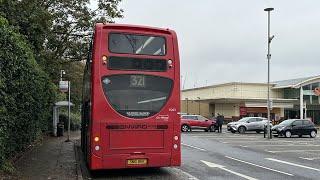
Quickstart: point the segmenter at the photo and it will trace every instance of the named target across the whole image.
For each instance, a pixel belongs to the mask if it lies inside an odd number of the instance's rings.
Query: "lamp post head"
[[[273,8],[265,8],[264,11],[273,11],[275,9]]]

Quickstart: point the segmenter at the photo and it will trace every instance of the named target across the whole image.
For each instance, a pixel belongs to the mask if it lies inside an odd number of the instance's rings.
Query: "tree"
[[[78,71],[82,70],[77,63],[68,64],[71,62],[85,60],[88,52],[88,47],[91,37],[94,25],[96,22],[109,23],[114,22],[114,18],[121,18],[123,10],[117,7],[122,0],[97,0],[97,9],[90,9],[90,0],[0,0],[0,14],[8,20],[9,24],[14,26],[20,34],[24,35],[30,44],[37,62],[49,76],[52,82],[58,83],[60,70],[67,67]],[[77,79],[72,79],[77,83],[82,83],[82,72],[78,73]],[[76,91],[76,102],[81,96],[81,91]],[[73,84],[75,86],[81,88],[81,85]]]
[[[30,42],[35,53],[37,62],[45,69],[53,79],[56,79],[60,67],[62,63],[67,63],[71,61],[78,61],[85,60],[87,52],[89,40],[92,33],[92,29],[95,23],[100,22],[106,23],[107,22],[112,23],[114,18],[121,18],[123,10],[118,8],[118,5],[122,0],[98,0],[97,9],[89,9],[90,1],[88,0],[2,0],[0,6],[0,14],[6,18],[10,24],[16,26],[21,34],[25,35],[26,39]]]

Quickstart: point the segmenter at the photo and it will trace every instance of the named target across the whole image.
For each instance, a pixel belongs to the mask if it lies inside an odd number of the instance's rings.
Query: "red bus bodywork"
[[[177,166],[181,165],[180,132],[180,92],[180,66],[177,37],[174,31],[167,29],[154,28],[141,26],[110,24],[96,24],[92,42],[92,50],[89,55],[84,77],[84,93],[82,121],[82,132],[81,143],[87,164],[90,170],[107,169],[133,168],[152,167]],[[111,104],[105,94],[103,87],[102,80],[105,76],[110,77],[118,75],[132,75],[130,74],[162,77],[172,80],[172,88],[166,102],[162,107],[159,112],[149,117],[137,119],[125,116],[116,111]],[[166,46],[166,54],[161,56],[119,53],[113,53],[109,51],[108,40],[110,33],[127,33],[141,35],[161,36],[165,38]],[[109,57],[125,57],[141,59],[161,59],[164,61],[172,60],[172,65],[165,72],[134,70],[111,70],[107,68]]]

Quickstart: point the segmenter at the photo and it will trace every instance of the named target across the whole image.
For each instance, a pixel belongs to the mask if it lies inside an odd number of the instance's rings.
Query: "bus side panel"
[[[96,113],[98,109],[96,102],[99,97],[96,95],[100,84],[99,71],[99,67],[101,58],[99,56],[101,50],[101,46],[100,44],[101,42],[102,26],[101,24],[97,24],[95,28],[94,51],[92,59],[92,78],[91,80],[92,84],[91,89],[92,87],[92,99],[91,106],[92,110],[91,117],[91,122],[89,128],[91,132],[89,137],[88,144],[90,144],[88,148],[89,149],[88,164],[90,169],[92,170],[97,169],[101,169],[102,167],[102,156],[101,151],[94,150],[98,145],[100,150],[101,146],[100,141],[96,142],[94,140],[95,137],[100,137],[100,122],[99,117],[97,117]]]
[[[181,122],[179,111],[180,113],[180,65],[180,61],[179,54],[177,37],[175,32],[171,30],[173,45],[174,56],[175,74],[175,86],[173,90],[173,94],[174,93],[176,98],[174,102],[174,105],[176,108],[175,114],[173,116],[174,120],[173,129],[174,133],[173,131],[174,136],[176,136],[179,138],[176,140],[174,139],[174,144],[177,144],[177,149],[172,148],[171,166],[180,166],[181,164],[181,135],[180,120]]]

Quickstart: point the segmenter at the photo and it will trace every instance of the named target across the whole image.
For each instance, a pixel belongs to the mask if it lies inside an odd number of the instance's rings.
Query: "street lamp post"
[[[68,125],[67,140],[64,142],[70,142],[70,111],[71,113],[70,106],[71,106],[70,101],[70,87],[71,83],[70,81],[66,81],[68,82]],[[66,73],[64,70],[60,70],[60,82],[64,81],[63,80],[63,75],[67,74]]]
[[[274,10],[274,8],[265,8],[264,11],[268,12],[268,52],[267,56],[268,64],[268,87],[267,107],[268,115],[267,129],[268,139],[270,139],[272,138],[270,130],[270,98],[270,61],[271,57],[270,50],[270,46],[271,42],[274,37],[275,36],[270,36],[270,12]]]

